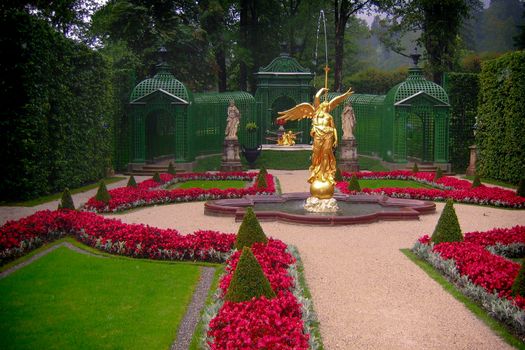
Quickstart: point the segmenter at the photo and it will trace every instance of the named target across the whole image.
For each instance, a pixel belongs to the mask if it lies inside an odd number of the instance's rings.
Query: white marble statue
[[[348,103],[344,108],[342,114],[342,119],[343,139],[345,140],[352,139],[356,138],[354,136],[354,131],[356,123],[356,119],[351,103]]]
[[[240,112],[236,106],[234,100],[230,100],[229,106],[227,110],[227,123],[225,131],[226,139],[237,139],[237,132],[240,122],[240,116],[241,118]]]

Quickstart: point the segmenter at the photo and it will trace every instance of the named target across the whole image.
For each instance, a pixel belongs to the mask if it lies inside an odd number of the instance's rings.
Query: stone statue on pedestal
[[[343,171],[355,172],[359,171],[357,148],[357,143],[354,134],[356,123],[356,118],[350,102],[344,107],[341,117],[342,121],[343,137],[340,146],[340,151],[339,168]]]
[[[243,169],[240,161],[240,148],[237,133],[240,122],[241,115],[233,100],[231,100],[227,111],[227,124],[225,130],[225,138],[223,146],[223,152],[220,171],[239,171]]]
[[[354,134],[354,130],[356,122],[356,120],[354,112],[350,102],[344,107],[342,114],[342,120],[343,138],[344,140],[351,139],[355,139]]]

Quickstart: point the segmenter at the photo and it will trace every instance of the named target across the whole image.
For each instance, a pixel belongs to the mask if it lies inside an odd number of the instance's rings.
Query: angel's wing
[[[301,103],[290,109],[282,112],[278,112],[279,116],[276,120],[284,120],[289,121],[299,120],[305,118],[311,118],[315,115],[315,110],[313,106],[308,103]]]
[[[328,110],[329,112],[336,108],[339,104],[345,101],[353,92],[350,87],[350,89],[347,92],[330,100]]]

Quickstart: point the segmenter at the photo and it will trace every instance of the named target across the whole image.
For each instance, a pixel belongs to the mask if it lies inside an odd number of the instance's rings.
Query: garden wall
[[[480,76],[480,89],[478,115],[479,128],[476,135],[476,139],[480,154],[480,163],[479,170],[482,176],[496,179],[513,183],[517,183],[525,175],[525,51],[516,51],[504,55],[499,58],[484,62]]]
[[[4,63],[0,67],[1,76],[0,91],[3,97],[0,125],[2,131],[0,164],[3,170],[0,185],[0,200],[26,199],[51,192],[60,191],[66,186],[73,187],[99,179],[111,165],[112,145],[113,92],[111,82],[111,71],[107,62],[100,54],[79,43],[67,39],[44,22],[23,12],[11,11],[2,19],[4,28],[0,33],[0,49]]]

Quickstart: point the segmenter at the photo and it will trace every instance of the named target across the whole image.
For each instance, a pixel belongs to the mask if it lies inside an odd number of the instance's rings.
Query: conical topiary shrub
[[[254,243],[258,242],[267,244],[268,240],[262,228],[259,223],[253,210],[251,207],[247,207],[246,212],[244,216],[237,235],[235,243],[235,248],[240,251],[245,247],[251,247]]]
[[[476,174],[472,183],[472,188],[475,188],[481,186],[481,183],[480,176]]]
[[[61,201],[58,206],[58,209],[68,209],[75,210],[75,208],[73,200],[69,189],[66,187],[63,192],[62,194]]]
[[[412,169],[412,172],[415,173],[419,172],[419,170],[418,166],[416,162],[415,161]]]
[[[101,180],[99,183],[99,187],[95,197],[96,200],[103,202],[107,204],[108,204],[111,198],[111,197],[108,191],[107,190],[105,183]]]
[[[274,298],[276,295],[256,258],[249,247],[244,247],[233,275],[225,297],[225,301],[238,302],[250,301],[253,297],[257,298],[264,296],[269,299]]]
[[[525,197],[525,179],[523,178],[522,177],[519,181],[516,193],[517,196]]]
[[[168,167],[168,171],[167,169],[168,174],[172,175],[176,175],[176,171],[174,165],[172,164],[174,163],[170,161]]]
[[[342,173],[339,167],[337,167],[336,170],[334,177],[334,180],[338,182],[339,182],[343,181]]]
[[[361,190],[357,177],[354,175],[352,175],[352,176],[347,188],[349,189],[347,190],[353,191],[360,192]]]
[[[158,172],[155,172],[152,178],[152,180],[158,183],[162,183],[162,181]]]
[[[127,187],[132,187],[137,188],[138,185],[137,184],[135,179],[133,175],[132,174],[128,180]]]
[[[463,241],[463,237],[457,216],[454,209],[452,199],[448,199],[439,219],[431,238],[431,241],[435,243],[435,244],[443,242],[454,242]]]
[[[266,188],[268,185],[266,180],[267,170],[264,168],[266,167],[261,167],[261,168],[256,178],[256,184],[258,188]]]
[[[515,295],[520,295],[525,297],[525,259],[522,259],[522,263],[520,269],[511,289],[512,295],[517,296]]]
[[[438,167],[436,171],[435,176],[433,180],[434,182],[443,177],[443,173],[442,169]]]

